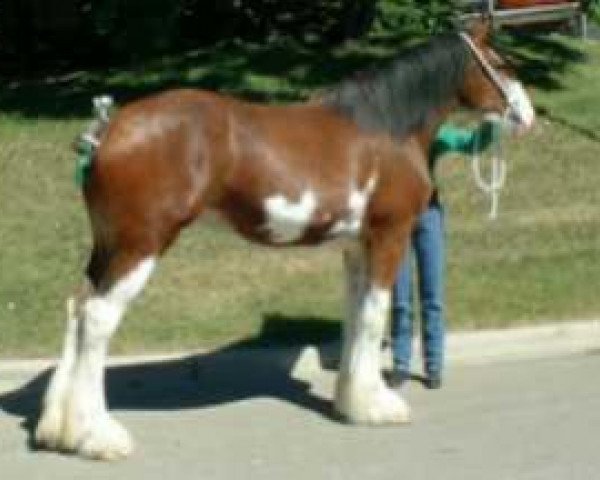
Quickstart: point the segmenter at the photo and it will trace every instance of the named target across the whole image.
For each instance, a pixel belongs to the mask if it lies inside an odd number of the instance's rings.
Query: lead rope
[[[503,150],[500,139],[502,133],[493,139],[494,146],[492,155],[491,176],[488,182],[481,175],[481,157],[478,151],[479,145],[476,145],[472,157],[473,157],[472,168],[476,184],[482,191],[490,196],[490,209],[489,218],[492,220],[497,219],[499,198],[499,194],[504,185],[506,177],[506,163],[504,159]],[[492,82],[498,89],[506,101],[508,106],[502,119],[502,125],[505,126],[509,124],[508,117],[512,111],[519,112],[520,108],[519,101],[519,97],[514,97],[510,89],[505,84],[494,68],[488,62],[471,38],[466,32],[460,32],[459,35],[465,42],[477,60]]]
[[[475,182],[479,189],[490,197],[490,209],[488,217],[490,220],[494,220],[498,217],[499,195],[504,186],[506,178],[506,162],[504,156],[503,144],[501,140],[502,134],[494,134],[493,143],[493,147],[491,157],[491,170],[489,180],[484,179],[481,170],[481,156],[479,152],[479,140],[477,137],[475,146],[472,156],[472,169]],[[508,115],[508,109],[506,115]]]

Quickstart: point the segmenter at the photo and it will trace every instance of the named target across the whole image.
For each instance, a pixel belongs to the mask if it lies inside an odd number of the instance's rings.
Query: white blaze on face
[[[509,99],[509,115],[508,119],[514,130],[520,131],[527,130],[532,127],[535,119],[535,112],[529,97],[526,92],[521,83],[515,80],[508,80],[506,89]]]
[[[299,240],[304,234],[317,207],[317,201],[315,192],[308,190],[301,195],[300,199],[296,202],[291,201],[281,194],[274,195],[266,198],[264,201],[264,209],[266,213],[266,224],[264,227],[270,234],[272,241],[276,243],[290,243]]]
[[[369,200],[376,186],[377,180],[376,175],[369,178],[365,186],[362,190],[356,187],[356,185],[352,185],[349,191],[348,200],[348,212],[345,218],[338,220],[333,226],[330,232],[331,235],[339,235],[344,234],[351,235],[355,235],[360,231],[364,217],[365,211]]]

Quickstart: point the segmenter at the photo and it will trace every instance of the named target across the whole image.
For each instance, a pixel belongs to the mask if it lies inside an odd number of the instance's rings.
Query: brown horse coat
[[[400,144],[384,134],[365,132],[354,123],[319,104],[269,107],[244,102],[209,92],[190,90],[174,90],[128,105],[112,120],[98,150],[91,175],[84,192],[94,231],[94,249],[88,274],[97,287],[107,287],[137,260],[166,250],[183,226],[189,223],[205,210],[216,211],[247,239],[267,244],[313,244],[342,235],[357,238],[391,236],[395,245],[401,245],[403,229],[424,206],[429,196],[429,180],[420,146],[413,137]],[[302,209],[303,198],[311,216],[294,220],[292,210],[280,229],[269,228],[269,216],[265,201],[278,198]],[[382,269],[380,283],[385,286],[393,280],[396,258],[391,258]],[[120,250],[129,253],[113,267],[111,260]]]

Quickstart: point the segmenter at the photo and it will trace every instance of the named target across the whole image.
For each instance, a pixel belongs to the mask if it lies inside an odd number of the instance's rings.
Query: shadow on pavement
[[[329,401],[311,393],[309,383],[291,377],[290,373],[304,346],[301,341],[311,339],[310,343],[321,345],[320,349],[330,351],[334,348],[339,337],[339,323],[313,318],[291,318],[275,314],[265,316],[261,333],[255,338],[238,342],[209,353],[194,355],[172,360],[129,364],[109,367],[106,371],[106,390],[110,410],[175,410],[211,407],[257,397],[272,397],[286,401],[325,416],[333,420],[340,420],[335,415]],[[40,411],[40,406],[52,369],[48,369],[17,389],[0,396],[0,410],[23,419],[22,427],[28,431],[31,447],[33,433]],[[291,327],[289,336],[283,334],[286,323]]]

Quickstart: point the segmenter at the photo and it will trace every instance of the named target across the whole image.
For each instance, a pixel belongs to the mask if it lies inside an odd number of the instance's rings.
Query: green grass
[[[597,287],[600,276],[597,263],[600,252],[600,193],[597,183],[600,178],[600,98],[596,87],[600,81],[600,44],[588,43],[584,49],[585,61],[565,65],[557,72],[551,73],[533,93],[536,107],[546,113],[539,120],[532,134],[512,144],[507,154],[509,162],[508,182],[501,199],[499,220],[490,223],[484,216],[485,205],[474,187],[465,183],[466,168],[458,162],[446,162],[443,171],[446,197],[449,211],[448,299],[450,323],[457,328],[478,328],[501,327],[519,324],[598,317],[600,313],[600,303]],[[560,44],[573,49],[578,42],[563,39]]]
[[[600,97],[600,45],[554,39],[568,55],[585,53],[585,62],[564,61],[565,55],[555,59],[546,51],[518,45],[522,54],[537,58],[535,103],[545,111],[531,135],[510,144],[507,153],[509,164],[508,183],[501,196],[500,217],[493,223],[486,219],[487,204],[471,180],[467,162],[459,159],[446,159],[439,174],[448,211],[448,308],[451,329],[504,327],[519,324],[598,317],[600,310],[598,259],[600,255]],[[0,356],[56,355],[63,329],[65,298],[80,278],[90,244],[87,221],[73,178],[74,157],[68,145],[85,124],[90,94],[113,89],[125,98],[187,79],[186,84],[221,87],[235,93],[278,100],[297,99],[366,62],[390,54],[383,46],[355,46],[314,57],[311,52],[241,51],[230,46],[218,53],[194,52],[134,69],[107,73],[81,72],[59,82],[22,82],[0,92]],[[208,219],[187,230],[164,259],[141,299],[135,302],[115,340],[114,352],[167,351],[213,346],[266,333],[283,341],[295,336],[315,338],[337,332],[343,306],[343,282],[340,253],[334,248],[273,250],[250,245]],[[543,55],[557,68],[542,70]]]
[[[464,189],[465,169],[447,165],[446,195],[449,211],[449,305],[451,322],[461,328],[480,328],[598,316],[600,304],[597,294],[597,281],[600,277],[597,266],[600,232],[600,195],[592,180],[600,173],[599,157],[600,145],[575,135],[572,131],[559,125],[547,124],[542,120],[531,136],[512,148],[509,154],[510,168],[507,187],[502,194],[499,217],[494,223],[486,219],[481,197],[470,184]]]

